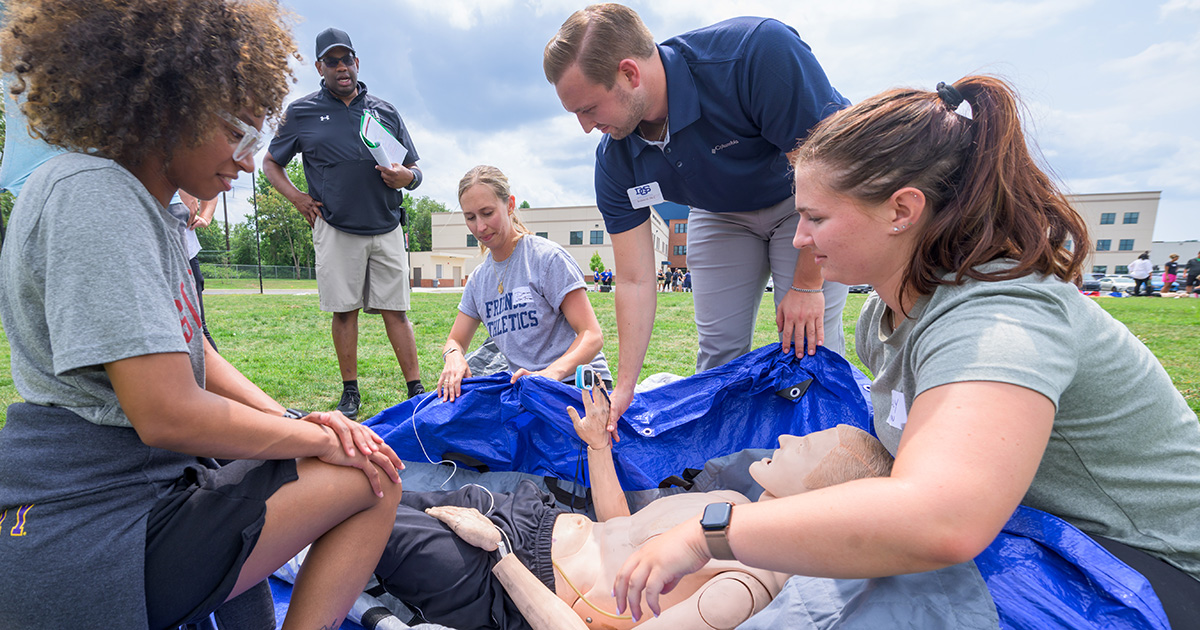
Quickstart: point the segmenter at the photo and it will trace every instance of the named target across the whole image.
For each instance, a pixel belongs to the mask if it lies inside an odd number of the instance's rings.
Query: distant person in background
[[[1132,295],[1144,295],[1148,296],[1153,295],[1153,291],[1150,280],[1150,277],[1153,270],[1153,266],[1148,252],[1143,252],[1138,258],[1131,262],[1128,268],[1130,277],[1134,280],[1134,286]],[[1144,286],[1145,292],[1141,293]]]
[[[332,337],[344,389],[336,410],[356,419],[362,401],[357,379],[358,311],[381,314],[387,335],[407,383],[408,397],[423,393],[414,333],[406,314],[410,306],[410,281],[403,224],[402,189],[415,190],[422,180],[416,150],[396,107],[370,93],[357,77],[360,61],[347,33],[331,27],[317,36],[315,68],[322,78],[319,90],[290,103],[262,166],[270,183],[296,207],[313,229],[320,309],[332,313]],[[370,113],[408,150],[403,165],[394,163],[390,169],[378,166],[360,137],[360,121]],[[302,192],[289,180],[284,168],[296,154],[302,154],[308,193]]]
[[[1197,256],[1187,262],[1185,268],[1187,276],[1185,287],[1185,293],[1190,296],[1196,288],[1198,279],[1200,276],[1200,251]]]
[[[458,191],[462,215],[472,235],[488,253],[481,265],[473,271],[463,291],[459,310],[442,353],[445,365],[437,385],[438,397],[452,401],[461,395],[461,381],[472,375],[465,354],[481,322],[509,365],[513,382],[526,375],[535,374],[574,384],[577,366],[588,366],[609,385],[612,379],[602,350],[603,333],[587,295],[582,270],[561,245],[530,233],[517,216],[515,197],[511,193],[508,178],[495,166],[480,165],[470,170],[460,181]]]
[[[1164,264],[1164,270],[1162,276],[1162,292],[1173,292],[1175,289],[1174,284],[1176,280],[1178,271],[1178,265],[1179,254],[1173,253],[1169,256],[1169,261]]]

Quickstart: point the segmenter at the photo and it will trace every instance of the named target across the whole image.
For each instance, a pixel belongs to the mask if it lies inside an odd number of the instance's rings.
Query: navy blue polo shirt
[[[329,225],[344,232],[365,235],[383,234],[394,230],[401,222],[403,215],[403,193],[388,187],[375,167],[376,163],[360,137],[361,117],[366,110],[370,112],[407,148],[406,165],[415,163],[419,158],[400,115],[390,103],[368,94],[365,83],[358,82],[358,93],[349,106],[329,92],[322,80],[320,90],[296,100],[288,106],[284,119],[269,147],[269,152],[276,164],[285,165],[298,153],[302,154],[309,195],[322,204],[321,215]]]
[[[662,151],[634,133],[619,141],[605,134],[597,149],[595,183],[598,205],[609,233],[619,233],[636,227],[649,219],[649,207],[633,209],[627,190],[657,181],[666,200],[714,212],[752,211],[773,205],[792,195],[791,171],[785,154],[795,149],[811,128],[824,117],[847,106],[850,102],[834,89],[810,49],[794,29],[775,20],[742,16],[669,39],[658,46],[667,79],[669,141]]]

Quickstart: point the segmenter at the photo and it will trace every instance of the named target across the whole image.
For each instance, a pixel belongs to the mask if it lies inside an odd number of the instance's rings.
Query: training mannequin
[[[697,524],[707,505],[721,502],[748,503],[750,499],[737,492],[684,493],[661,498],[631,516],[615,473],[610,436],[606,429],[609,407],[607,394],[599,387],[582,395],[586,414],[581,419],[572,407],[568,409],[579,436],[587,443],[588,464],[598,523],[581,514],[555,513],[550,548],[554,589],[525,564],[537,563],[500,547],[512,547],[511,532],[502,534],[495,521],[474,507],[438,505],[424,509],[470,545],[502,555],[491,569],[530,626],[536,630],[566,628],[732,628],[766,606],[782,587],[789,575],[748,567],[735,561],[714,560],[682,581],[663,600],[664,609],[660,617],[640,620],[617,615],[611,588],[615,573],[627,557],[651,538],[687,520]],[[854,427],[841,425],[802,437],[782,436],[773,457],[751,464],[750,473],[765,490],[760,500],[786,496],[864,477],[888,475],[892,458],[873,437]],[[406,556],[405,530],[398,523],[381,563],[380,582],[402,600],[410,599],[414,592],[399,593],[423,567],[395,562],[394,556]],[[427,493],[406,493],[407,502],[414,508],[428,502]],[[412,602],[425,611],[427,620],[444,623],[421,602]],[[500,623],[501,627],[523,627],[519,620],[512,624]]]

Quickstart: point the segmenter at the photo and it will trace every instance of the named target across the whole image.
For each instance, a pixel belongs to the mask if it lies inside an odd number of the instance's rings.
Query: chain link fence
[[[260,266],[252,265],[230,265],[201,262],[200,269],[205,279],[258,279]],[[311,267],[277,266],[261,265],[262,279],[315,280],[315,269]]]

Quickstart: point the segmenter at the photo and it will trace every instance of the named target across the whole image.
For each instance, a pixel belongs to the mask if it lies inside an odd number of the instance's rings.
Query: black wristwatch
[[[714,559],[723,560],[736,560],[730,546],[727,535],[729,525],[731,520],[733,503],[728,502],[710,504],[705,507],[700,523],[711,555]]]

